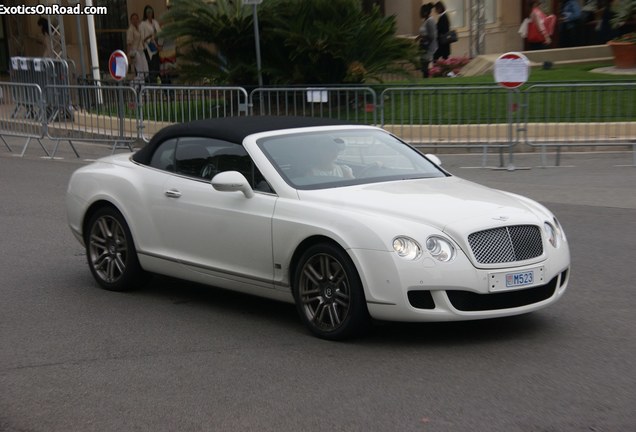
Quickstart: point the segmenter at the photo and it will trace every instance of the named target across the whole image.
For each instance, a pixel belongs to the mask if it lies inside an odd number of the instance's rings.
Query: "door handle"
[[[178,198],[181,196],[181,192],[175,189],[172,189],[165,191],[165,195],[170,198]]]

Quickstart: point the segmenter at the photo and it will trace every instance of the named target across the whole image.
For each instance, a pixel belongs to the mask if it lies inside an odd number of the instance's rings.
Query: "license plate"
[[[506,287],[509,288],[531,285],[534,283],[534,271],[525,271],[527,272],[510,273],[506,275]]]
[[[544,284],[543,267],[539,267],[522,271],[512,272],[493,273],[489,275],[489,292],[519,289]]]

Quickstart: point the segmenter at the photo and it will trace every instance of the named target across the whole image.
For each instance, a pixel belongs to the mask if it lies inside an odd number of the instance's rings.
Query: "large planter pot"
[[[611,47],[613,54],[615,67],[622,69],[636,68],[636,43],[628,42],[619,42],[611,41],[607,43]]]

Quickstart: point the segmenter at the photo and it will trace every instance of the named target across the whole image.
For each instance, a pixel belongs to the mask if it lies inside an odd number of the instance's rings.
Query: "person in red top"
[[[531,1],[531,10],[529,18],[528,31],[527,38],[530,50],[535,50],[547,48],[552,43],[551,36],[552,30],[546,26],[546,18],[548,18],[545,13],[541,9],[541,1],[537,0]]]

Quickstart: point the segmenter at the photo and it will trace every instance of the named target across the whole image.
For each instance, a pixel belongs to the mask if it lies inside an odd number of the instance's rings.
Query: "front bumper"
[[[375,319],[395,321],[453,321],[492,318],[522,314],[537,310],[556,302],[563,294],[568,286],[570,259],[568,250],[565,246],[559,249],[551,250],[547,257],[537,262],[517,267],[507,267],[500,269],[477,269],[461,252],[451,263],[441,263],[426,257],[413,261],[406,261],[397,257],[395,253],[364,250],[351,250],[351,255],[359,271],[365,292],[369,313]],[[489,278],[493,271],[522,272],[538,266],[543,268],[543,282],[529,288],[492,292],[489,288]]]

